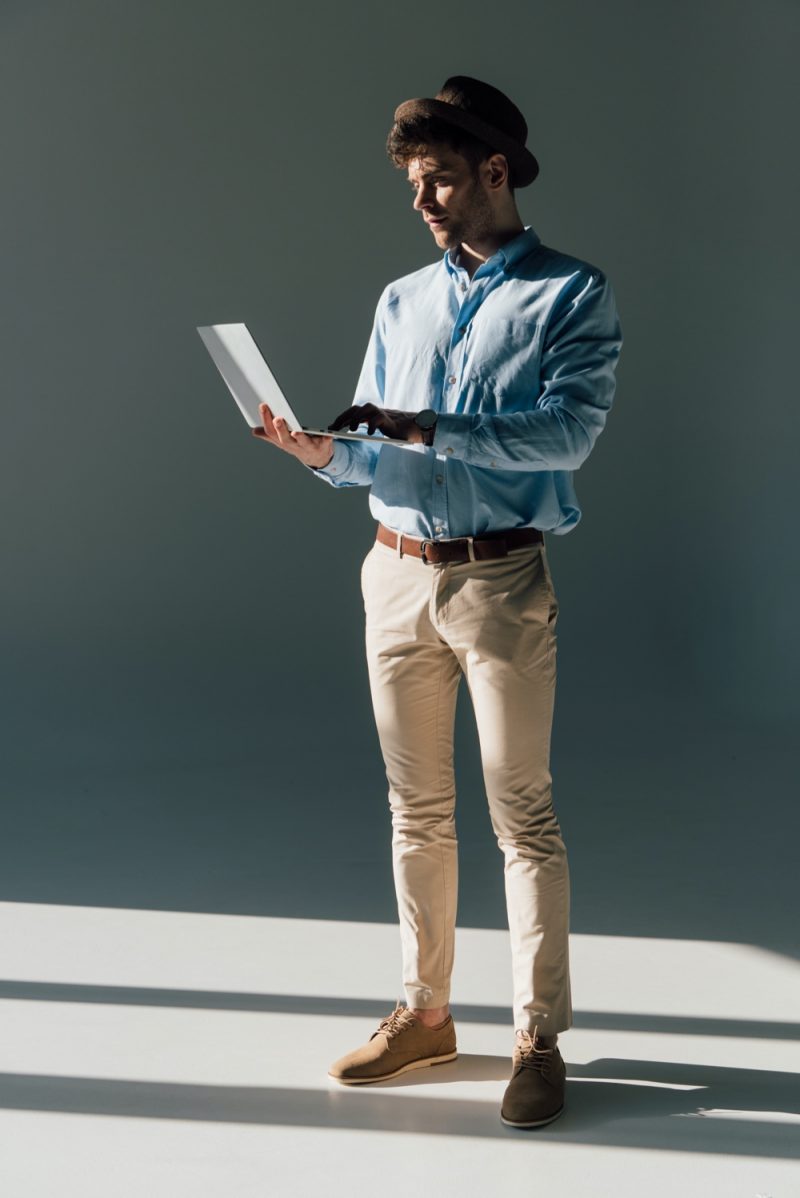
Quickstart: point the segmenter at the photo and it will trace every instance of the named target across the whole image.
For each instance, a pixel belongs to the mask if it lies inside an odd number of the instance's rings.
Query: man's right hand
[[[300,431],[289,431],[285,420],[281,417],[274,417],[267,405],[262,403],[259,407],[264,427],[251,428],[251,432],[258,437],[293,455],[306,465],[318,469],[328,465],[333,455],[333,438],[326,436],[312,436]]]

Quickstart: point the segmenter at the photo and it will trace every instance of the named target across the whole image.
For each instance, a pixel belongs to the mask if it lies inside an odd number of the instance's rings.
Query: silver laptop
[[[290,431],[301,430],[309,435],[334,437],[340,439],[378,441],[382,444],[411,448],[411,443],[375,434],[353,432],[346,430],[334,432],[306,427],[300,421],[291,407],[274,375],[245,324],[235,323],[198,327],[198,332],[243,415],[251,427],[263,427],[258,404],[266,403],[274,416],[283,416]]]

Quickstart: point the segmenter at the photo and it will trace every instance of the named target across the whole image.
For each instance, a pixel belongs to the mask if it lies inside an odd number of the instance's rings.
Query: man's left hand
[[[355,432],[360,424],[366,424],[371,435],[378,429],[387,437],[412,443],[422,443],[422,431],[414,420],[416,414],[400,410],[384,409],[369,403],[361,405],[354,405],[339,415],[328,427],[333,432],[346,428]]]

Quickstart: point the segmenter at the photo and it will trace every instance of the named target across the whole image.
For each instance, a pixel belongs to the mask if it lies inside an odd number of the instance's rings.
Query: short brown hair
[[[472,174],[476,177],[479,164],[495,153],[502,153],[470,133],[434,116],[420,115],[394,123],[387,139],[386,148],[388,156],[398,169],[405,168],[412,159],[423,156],[433,145],[444,145],[465,158],[469,164]],[[513,175],[509,164],[508,187],[513,196],[515,188]]]

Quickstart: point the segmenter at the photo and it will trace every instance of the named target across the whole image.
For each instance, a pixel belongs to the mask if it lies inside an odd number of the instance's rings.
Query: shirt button
[[[447,447],[445,450],[446,453],[452,455],[453,451],[452,447]]]
[[[490,466],[492,467],[496,467],[497,464],[495,460],[491,460],[490,462]]]
[[[439,484],[443,483],[443,475],[440,474],[436,476],[436,482]]]
[[[462,282],[460,285],[460,289],[462,292],[467,290],[467,283]]]
[[[455,375],[451,375],[448,379],[448,383],[452,385],[456,383],[456,377]]]

